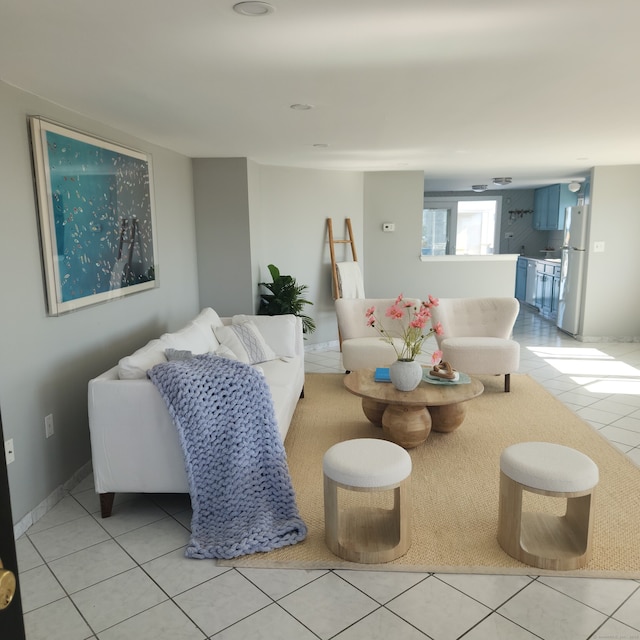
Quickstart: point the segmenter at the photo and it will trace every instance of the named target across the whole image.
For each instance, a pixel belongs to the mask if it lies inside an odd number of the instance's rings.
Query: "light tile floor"
[[[242,639],[303,640],[336,638],[340,640],[413,639],[522,640],[640,639],[640,581],[633,580],[349,571],[259,570],[219,568],[214,563],[183,558],[191,518],[187,496],[117,495],[117,516],[102,521],[90,477],[18,539],[19,563],[28,640],[152,640]],[[521,372],[528,373],[640,465],[640,343],[585,344],[575,341],[532,312],[522,310],[514,334],[522,345]],[[342,372],[337,349],[307,352],[308,372]]]

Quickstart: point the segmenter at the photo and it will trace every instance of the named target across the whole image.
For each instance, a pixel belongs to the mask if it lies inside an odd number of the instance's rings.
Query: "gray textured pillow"
[[[165,351],[165,355],[168,361],[183,360],[187,360],[193,358],[193,353],[189,350],[180,350],[171,348],[167,348]]]
[[[276,359],[277,355],[267,344],[254,323],[249,321],[241,324],[234,324],[215,328],[215,334],[221,345],[228,348],[233,352],[238,360],[247,364],[255,364]]]

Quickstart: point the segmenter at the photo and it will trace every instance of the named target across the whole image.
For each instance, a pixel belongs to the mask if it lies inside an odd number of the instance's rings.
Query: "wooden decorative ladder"
[[[350,218],[346,218],[346,223],[348,239],[334,239],[332,218],[327,218],[327,226],[332,267],[333,291],[334,299],[341,296],[338,277],[335,253],[335,244],[349,244],[351,248],[352,260],[357,263],[357,254],[353,232]]]

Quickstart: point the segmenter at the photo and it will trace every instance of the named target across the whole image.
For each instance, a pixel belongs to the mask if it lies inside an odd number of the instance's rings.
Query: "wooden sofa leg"
[[[299,398],[302,399],[305,397],[304,392],[305,394],[304,390],[304,386],[303,385]]]
[[[107,493],[103,493],[99,494],[100,499],[101,517],[103,518],[107,518],[111,516],[115,495],[114,491]]]
[[[505,374],[505,384],[504,388],[505,392],[510,392],[510,374],[506,373],[508,374]]]

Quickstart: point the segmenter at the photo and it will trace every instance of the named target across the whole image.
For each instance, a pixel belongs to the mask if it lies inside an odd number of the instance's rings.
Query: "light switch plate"
[[[15,451],[14,446],[13,439],[9,439],[4,442],[5,449],[6,463],[7,465],[15,461]]]
[[[51,437],[54,433],[54,427],[53,414],[48,414],[45,418],[45,437],[47,438]]]

